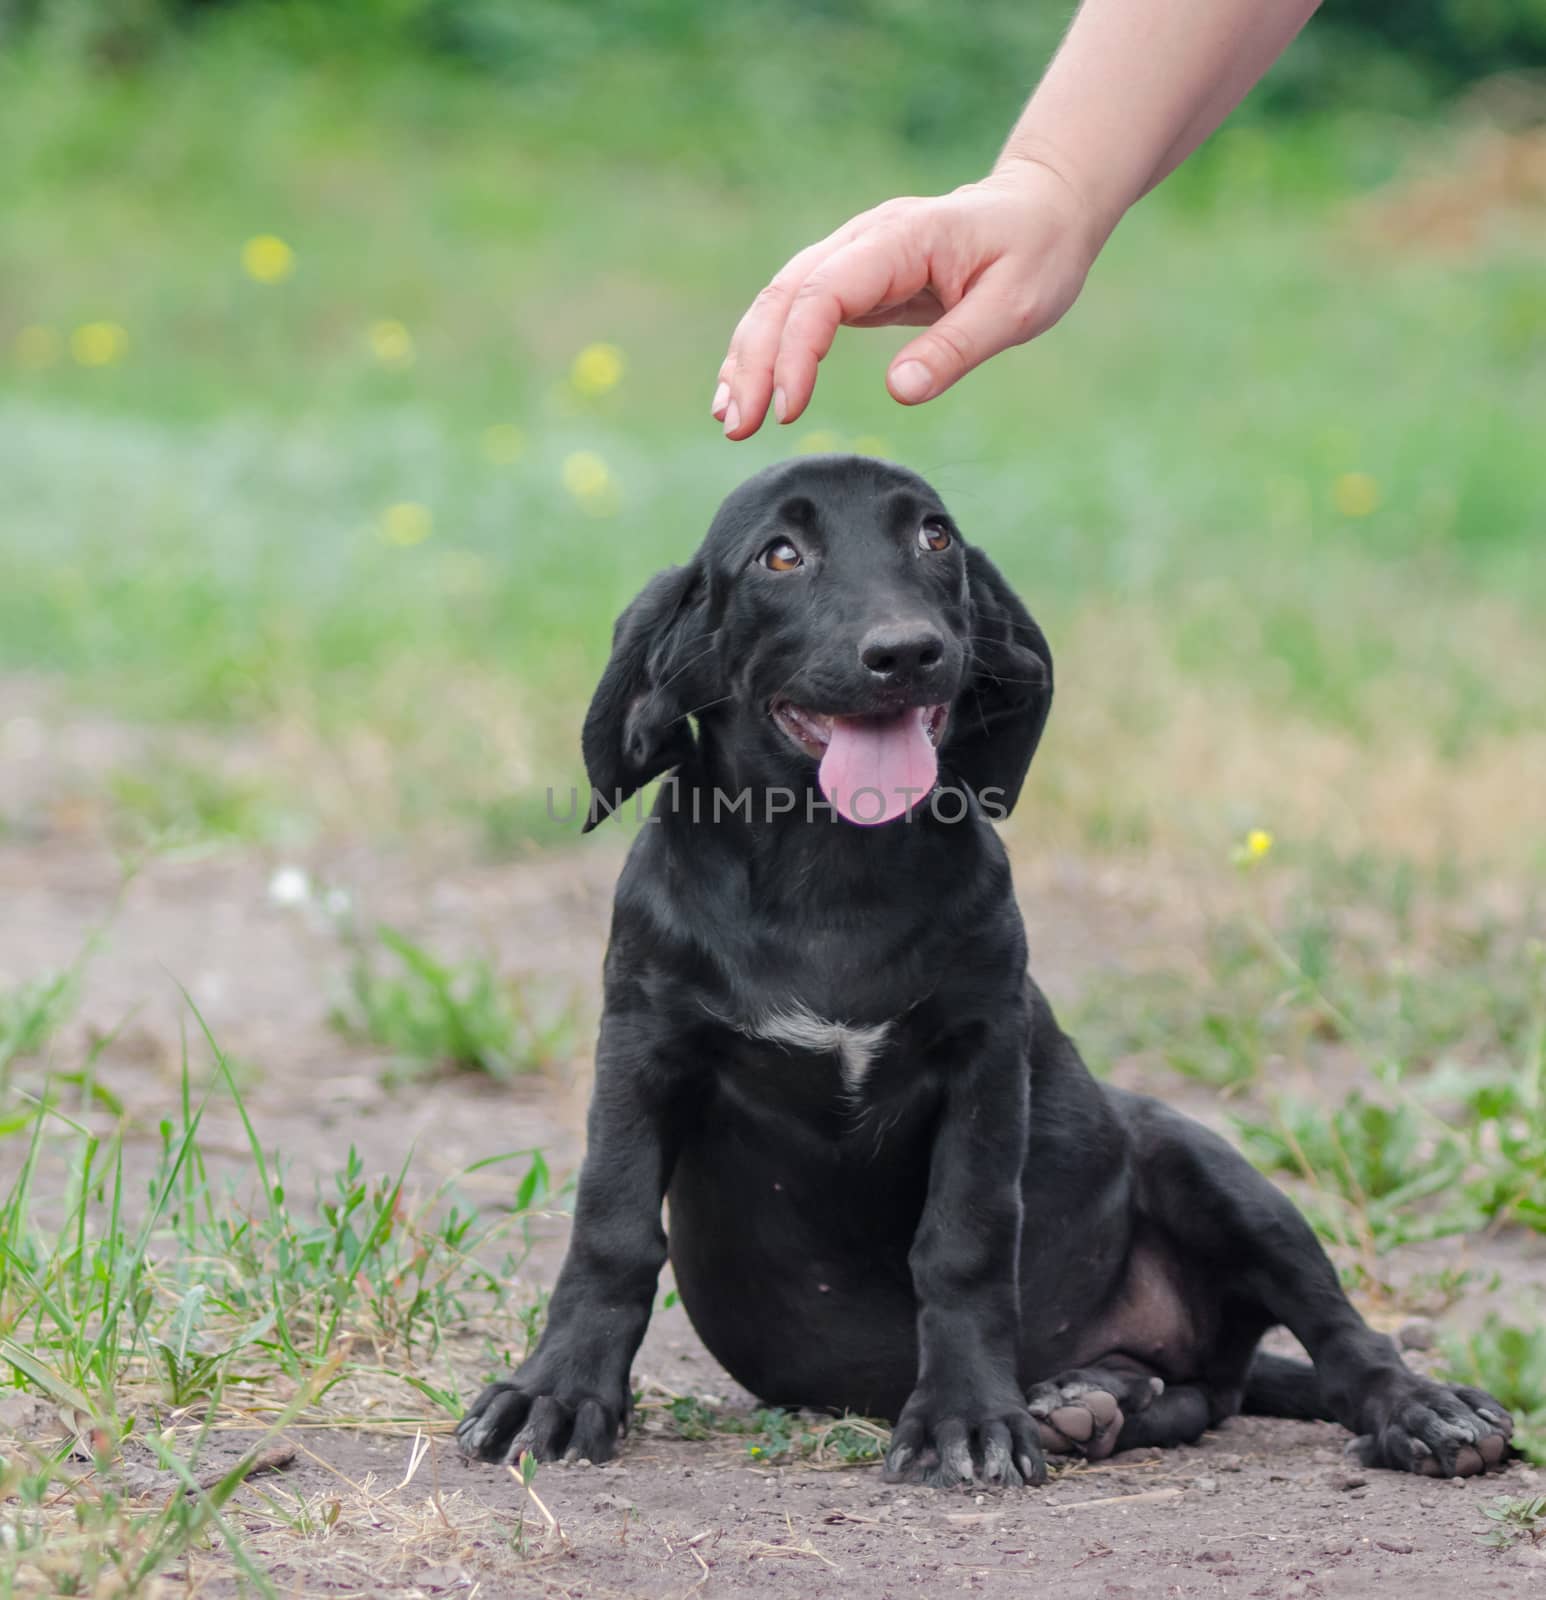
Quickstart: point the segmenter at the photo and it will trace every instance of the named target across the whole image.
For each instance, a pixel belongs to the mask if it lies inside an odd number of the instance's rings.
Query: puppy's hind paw
[[[1474,1388],[1414,1379],[1408,1392],[1396,1400],[1374,1430],[1351,1441],[1347,1452],[1363,1465],[1447,1478],[1476,1476],[1502,1467],[1508,1461],[1514,1424],[1509,1412],[1491,1395]]]
[[[1162,1380],[1156,1377],[1136,1377],[1094,1371],[1075,1371],[1030,1387],[1026,1403],[1037,1424],[1043,1448],[1048,1454],[1077,1456],[1090,1460],[1101,1460],[1113,1453],[1128,1413],[1141,1410],[1165,1388]]]

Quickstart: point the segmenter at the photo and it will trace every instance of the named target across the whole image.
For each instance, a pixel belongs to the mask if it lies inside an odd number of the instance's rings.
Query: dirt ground
[[[563,1531],[556,1537],[508,1472],[458,1460],[444,1432],[416,1446],[411,1430],[291,1429],[297,1457],[280,1475],[288,1494],[340,1509],[331,1525],[306,1537],[268,1517],[251,1484],[234,1502],[252,1552],[284,1593],[319,1595],[805,1596],[845,1592],[861,1600],[959,1592],[1018,1595],[1043,1585],[1072,1600],[1127,1596],[1361,1596],[1546,1595],[1546,1554],[1485,1549],[1483,1507],[1498,1494],[1546,1491],[1546,1475],[1516,1464],[1502,1479],[1442,1483],[1350,1468],[1335,1427],[1237,1418],[1196,1446],[1064,1470],[1043,1490],[972,1494],[886,1487],[877,1467],[759,1466],[733,1436],[684,1443],[650,1422],[608,1467],[542,1468],[533,1487]],[[173,1103],[186,985],[224,1049],[251,1072],[248,1108],[265,1145],[288,1153],[294,1194],[336,1167],[351,1140],[372,1172],[395,1170],[409,1153],[425,1186],[497,1151],[540,1144],[558,1177],[578,1163],[588,1063],[583,1054],[552,1078],[508,1088],[466,1077],[393,1090],[383,1085],[379,1057],[344,1042],[327,1026],[328,974],[342,965],[336,939],[304,908],[275,906],[267,891],[278,856],[238,849],[151,864],[130,884],[87,973],[84,1002],[62,1052],[128,1020],[103,1069],[152,1144],[157,1119]],[[349,891],[363,918],[382,917],[445,953],[485,949],[503,970],[531,973],[575,995],[589,1033],[619,842],[600,835],[573,852],[490,868],[452,846],[400,856],[360,848],[305,861],[318,880]],[[0,983],[69,963],[114,904],[120,868],[90,827],[74,824],[66,799],[40,811],[22,765],[9,762],[0,801],[11,815],[46,819],[0,840]],[[1023,858],[1017,867],[1036,971],[1056,1004],[1070,1002],[1098,966],[1142,961],[1146,949],[1195,932],[1185,898],[1114,867]],[[635,1386],[752,1405],[699,1344],[679,1306],[657,1314],[635,1367]],[[166,1582],[166,1594],[231,1592],[230,1562],[212,1548]],[[204,1144],[239,1169],[247,1159],[237,1119],[215,1109],[204,1125]],[[535,1278],[551,1277],[564,1241],[556,1223],[530,1263]],[[11,1422],[47,1431],[46,1407],[10,1398]],[[477,1175],[491,1204],[509,1179]],[[235,1460],[246,1438],[234,1431],[219,1444]]]

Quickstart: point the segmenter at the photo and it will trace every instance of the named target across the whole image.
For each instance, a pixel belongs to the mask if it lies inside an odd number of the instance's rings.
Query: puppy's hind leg
[[[1294,1333],[1311,1357],[1320,1402],[1313,1414],[1332,1418],[1356,1435],[1353,1448],[1364,1465],[1443,1477],[1470,1476],[1500,1466],[1507,1457],[1513,1425],[1506,1409],[1483,1391],[1436,1382],[1407,1369],[1392,1342],[1369,1327],[1347,1298],[1330,1261],[1304,1219],[1289,1200],[1209,1130],[1155,1103],[1133,1098],[1129,1112],[1144,1176],[1149,1219],[1165,1232],[1173,1246],[1231,1299],[1264,1324],[1279,1323]],[[1252,1409],[1266,1410],[1265,1400],[1308,1408],[1316,1397],[1309,1385],[1268,1359],[1258,1366]]]
[[[1323,1392],[1315,1368],[1307,1362],[1258,1351],[1253,1358],[1247,1374],[1240,1410],[1242,1414],[1304,1420],[1334,1422],[1338,1420]]]

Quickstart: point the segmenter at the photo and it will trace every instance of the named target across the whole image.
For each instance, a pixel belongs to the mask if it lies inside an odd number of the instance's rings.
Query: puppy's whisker
[[[711,644],[703,650],[691,657],[653,687],[644,701],[644,708],[652,707],[656,699],[673,683],[698,663],[712,654],[716,646]],[[710,630],[710,634],[717,634],[717,630]],[[709,635],[698,635],[699,639]]]
[[[769,697],[770,701],[775,702],[784,698],[786,692],[798,676],[800,668],[798,668],[788,676],[773,694]]]
[[[713,653],[716,647],[715,643],[711,643],[679,665],[658,684],[653,692],[657,693],[674,682],[693,666]],[[716,639],[718,629],[712,629],[689,640],[689,644],[696,643],[703,638]]]
[[[725,694],[702,704],[688,709],[672,720],[669,725],[672,726],[689,718],[700,714],[705,710],[734,699],[733,694]]]

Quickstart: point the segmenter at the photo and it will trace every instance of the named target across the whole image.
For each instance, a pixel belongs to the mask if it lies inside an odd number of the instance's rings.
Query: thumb
[[[1035,330],[1032,318],[1015,310],[1008,298],[985,283],[978,286],[897,354],[888,370],[887,383],[891,395],[902,404],[915,405],[941,394],[974,368],[1008,347],[1026,341]]]

